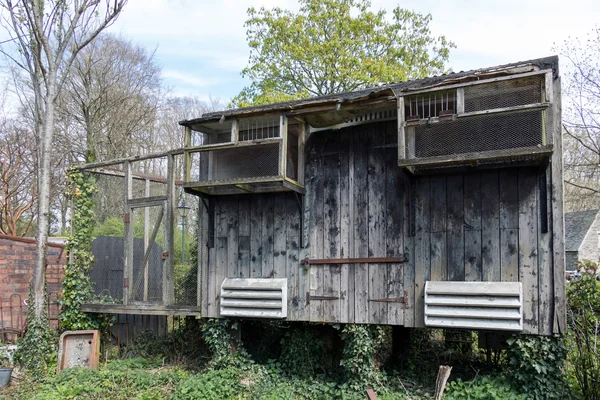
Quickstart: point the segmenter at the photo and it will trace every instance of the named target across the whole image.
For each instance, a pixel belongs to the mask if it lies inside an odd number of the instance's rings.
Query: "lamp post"
[[[185,205],[185,200],[182,200],[180,204],[177,208],[179,214],[181,218],[182,240],[181,244],[182,244],[181,264],[183,265],[184,264],[185,252],[185,245],[184,247],[185,239],[185,227],[186,223],[185,222],[190,209],[191,208]]]

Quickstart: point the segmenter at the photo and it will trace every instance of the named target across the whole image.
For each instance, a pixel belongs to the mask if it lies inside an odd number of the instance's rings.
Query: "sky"
[[[115,25],[110,27],[111,32],[118,33],[138,44],[156,51],[155,57],[162,66],[164,80],[174,96],[192,95],[205,100],[212,98],[227,102],[249,83],[240,73],[247,63],[249,53],[244,25],[249,7],[280,7],[297,11],[299,7],[296,1],[284,0],[130,0]],[[456,44],[457,48],[452,50],[448,66],[454,71],[487,67],[555,54],[553,47],[570,37],[584,37],[595,27],[600,25],[600,0],[548,0],[544,1],[522,0],[424,0],[416,1],[372,0],[373,8],[391,10],[397,6],[432,15],[431,29],[434,35],[444,35]]]

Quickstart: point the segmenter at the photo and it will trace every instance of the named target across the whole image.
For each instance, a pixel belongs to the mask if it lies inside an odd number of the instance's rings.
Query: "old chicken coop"
[[[111,216],[124,221],[120,265],[113,273],[118,289],[97,288],[98,300],[84,309],[95,312],[198,315],[204,317],[266,318],[316,322],[381,324],[521,332],[544,335],[565,331],[565,302],[561,133],[561,89],[556,56],[483,69],[456,73],[303,100],[209,113],[182,123],[185,147],[161,153],[86,165],[81,168],[99,176],[100,194],[113,193],[118,199],[99,199],[104,209],[114,202]],[[180,270],[175,257],[178,203],[194,199],[197,209],[193,218],[198,238],[197,263]],[[136,236],[136,220],[144,226]]]

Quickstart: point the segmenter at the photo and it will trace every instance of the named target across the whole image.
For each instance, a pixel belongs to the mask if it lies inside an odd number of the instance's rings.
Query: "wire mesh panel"
[[[262,177],[271,177],[279,175],[278,169],[279,167],[280,141],[276,140],[270,143],[265,143],[248,146],[243,146],[214,150],[200,152],[192,154],[192,179],[194,179],[194,169],[197,168],[197,180],[202,182],[239,180],[249,178],[259,179]]]
[[[542,90],[544,83],[544,76],[540,75],[517,79],[511,79],[484,84],[471,86],[464,88],[464,112],[470,112],[511,107],[538,103],[542,103]]]
[[[542,111],[530,111],[511,114],[500,114],[460,119],[443,123],[417,126],[408,130],[407,151],[409,158],[420,158],[509,149],[537,146],[542,144]]]

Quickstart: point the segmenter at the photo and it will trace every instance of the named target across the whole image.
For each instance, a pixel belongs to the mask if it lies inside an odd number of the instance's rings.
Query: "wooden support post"
[[[444,390],[452,369],[452,367],[448,366],[440,366],[438,372],[435,389],[435,400],[441,400],[443,395]]]
[[[232,121],[231,134],[231,142],[234,143],[238,143],[239,139],[239,119],[238,121],[237,119]]]
[[[463,114],[464,112],[464,89],[462,88],[457,88],[456,93],[456,114]]]
[[[551,169],[552,213],[552,233],[554,296],[554,316],[553,333],[567,333],[566,318],[566,300],[565,267],[564,228],[563,201],[563,177],[562,173],[563,169],[562,148],[562,130],[560,84],[560,78],[556,78],[553,83],[553,93],[554,103],[552,109],[554,113],[553,118],[553,140],[554,150],[549,168]]]
[[[281,177],[285,177],[287,172],[287,151],[288,137],[287,126],[288,128],[287,118],[283,113],[280,117],[280,135],[281,139],[279,152],[280,156],[279,170],[279,174]]]
[[[144,207],[144,252],[147,253],[150,245],[149,235],[150,223],[150,211],[149,207]],[[143,300],[148,302],[148,263],[146,260],[143,267],[144,269],[144,278]],[[145,196],[150,198],[150,181],[146,178],[145,185]]]
[[[302,123],[298,139],[298,183],[303,186],[304,186],[305,173],[304,168],[305,170],[305,153],[304,155],[306,139],[308,134],[309,126],[307,123]]]
[[[123,305],[128,305],[130,301],[134,299],[133,284],[133,220],[132,210],[128,203],[128,202],[132,197],[132,176],[131,165],[129,161],[125,161],[123,166],[125,175],[124,184],[124,259]]]
[[[175,160],[173,155],[168,155],[167,180],[167,195],[165,219],[165,247],[166,257],[163,263],[163,305],[172,305],[174,302],[174,229],[175,219],[174,212],[176,208],[175,173]]]
[[[406,151],[405,134],[404,123],[405,119],[404,110],[404,97],[400,96],[397,101],[397,119],[398,141],[398,159],[403,161],[406,157]]]
[[[189,151],[185,151],[184,156],[184,176],[183,180],[186,182],[190,182],[191,170],[191,154]],[[185,148],[191,147],[191,127],[185,127],[185,131],[184,144]]]

